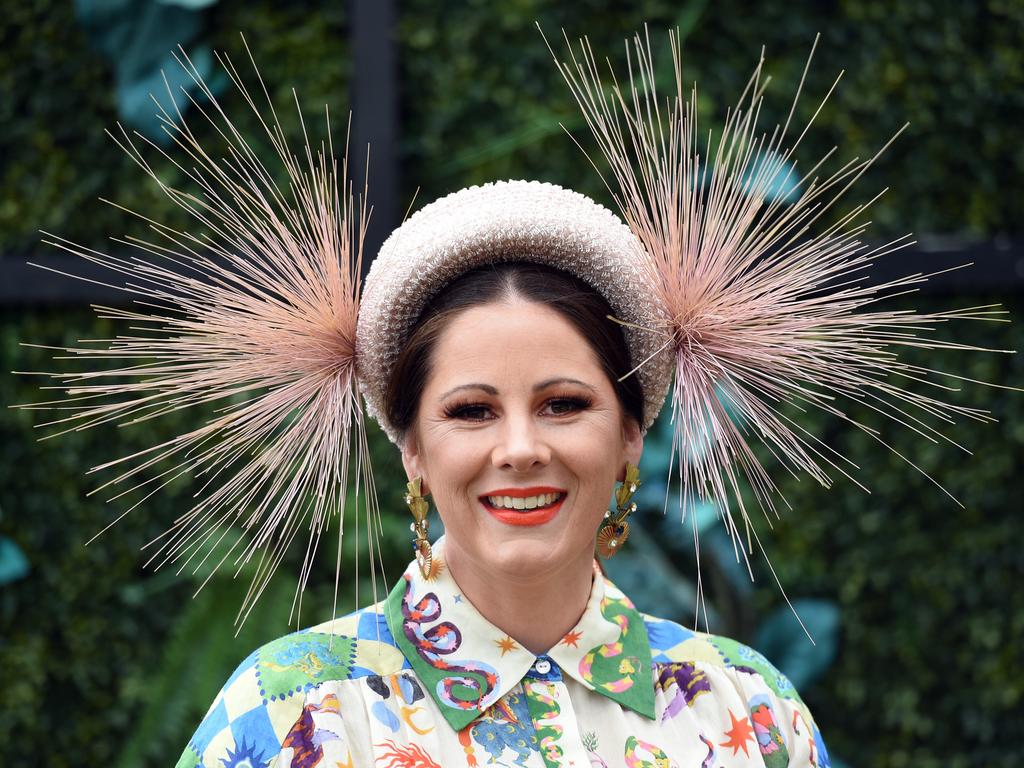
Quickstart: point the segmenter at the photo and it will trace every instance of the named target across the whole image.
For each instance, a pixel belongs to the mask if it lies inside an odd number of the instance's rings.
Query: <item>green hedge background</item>
[[[860,200],[891,187],[874,211],[875,235],[956,233],[984,237],[1020,234],[1024,178],[1024,3],[1010,0],[971,3],[850,1],[811,4],[717,2],[427,2],[402,2],[397,31],[401,83],[403,204],[421,187],[417,205],[465,185],[502,177],[542,178],[605,197],[596,176],[558,126],[581,127],[533,22],[539,21],[550,38],[587,33],[595,49],[618,55],[622,39],[648,21],[656,42],[667,26],[680,27],[689,74],[701,83],[700,115],[720,119],[766,45],[771,85],[764,125],[783,117],[816,31],[823,35],[798,116],[807,117],[840,68],[848,73],[806,140],[804,163],[838,144],[842,161],[872,153],[908,119],[911,127],[861,183]],[[957,394],[958,401],[992,409],[999,425],[960,424],[950,431],[974,456],[890,429],[885,436],[950,489],[964,509],[861,435],[810,416],[806,424],[853,458],[874,492],[867,496],[846,482],[826,492],[806,482],[783,487],[795,511],[763,536],[789,597],[826,600],[841,609],[837,656],[827,671],[803,691],[834,755],[850,766],[1020,766],[1024,761],[1019,725],[1024,721],[1024,525],[1021,520],[1024,399],[1010,392],[973,387]],[[187,423],[181,414],[140,430],[110,428],[37,443],[42,412],[4,409],[0,418],[0,532],[28,557],[28,575],[0,586],[0,760],[8,764],[157,766],[172,763],[231,668],[256,645],[285,632],[294,579],[288,568],[237,639],[231,623],[244,586],[223,575],[192,601],[196,578],[144,570],[141,546],[165,529],[189,496],[187,482],[169,489],[88,547],[82,544],[123,508],[86,494],[99,483],[85,469],[175,434]],[[114,71],[69,3],[7,4],[0,26],[0,259],[41,253],[37,231],[44,228],[94,247],[137,226],[96,198],[109,197],[173,222],[179,218],[101,131],[118,120]],[[236,32],[244,30],[277,102],[287,105],[294,85],[311,120],[327,101],[336,115],[345,114],[350,73],[345,3],[224,0],[201,10],[194,42],[242,57]],[[62,369],[42,350],[17,346],[20,341],[59,345],[118,332],[85,308],[8,308],[0,314],[0,371]],[[949,338],[1002,349],[1024,349],[1024,302],[1018,294],[916,298],[919,310],[1003,301],[1017,323],[951,326]],[[382,501],[394,514],[384,537],[390,576],[396,575],[407,550],[400,477],[389,444],[374,440]],[[929,356],[926,362],[980,379],[1018,386],[1024,379],[1019,355]],[[326,564],[310,588],[303,624],[329,616],[333,575]],[[44,398],[33,377],[2,374],[0,404],[24,403]],[[764,616],[780,602],[775,585],[763,573],[743,600]],[[345,609],[370,600],[366,579],[343,596]],[[751,629],[740,625],[712,627],[752,642]],[[664,525],[650,512],[643,519],[653,532]]]

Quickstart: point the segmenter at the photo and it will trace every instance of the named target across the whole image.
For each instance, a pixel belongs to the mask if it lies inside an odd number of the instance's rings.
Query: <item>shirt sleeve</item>
[[[232,674],[217,695],[210,708],[188,743],[175,768],[219,768],[236,765],[267,766],[274,765],[284,740],[302,714],[304,698],[302,694],[287,696],[266,696],[258,675],[258,650],[245,659]]]
[[[787,677],[766,663],[767,668],[757,672],[734,668],[729,671],[748,706],[750,727],[765,765],[769,768],[830,768],[829,756],[820,732],[810,712]]]

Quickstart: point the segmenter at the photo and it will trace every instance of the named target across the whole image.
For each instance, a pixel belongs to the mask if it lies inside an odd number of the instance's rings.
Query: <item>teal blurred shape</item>
[[[29,571],[29,564],[27,558],[15,542],[6,536],[0,536],[0,585],[4,585],[25,577]]]
[[[798,195],[799,177],[794,164],[786,160],[776,153],[771,151],[765,151],[753,159],[750,167],[744,175],[744,186],[748,187],[758,175],[763,172],[769,174],[769,180],[765,189],[765,202],[773,202],[778,201],[790,203],[795,201]]]
[[[777,202],[792,203],[798,198],[800,176],[796,171],[795,165],[775,152],[766,150],[759,153],[749,161],[749,166],[742,175],[744,191],[749,191],[758,175],[763,173],[768,176],[767,183],[760,181],[763,186],[764,202],[768,203]],[[706,178],[702,176],[701,187],[706,190],[712,183],[712,177],[709,173]]]
[[[159,144],[166,145],[171,142],[156,114],[158,110],[151,97],[151,93],[169,113],[188,108],[188,95],[198,91],[197,85],[174,59],[174,53],[180,44],[202,77],[216,94],[226,85],[226,77],[214,77],[214,58],[210,47],[194,43],[202,31],[204,20],[202,12],[217,0],[163,0],[156,2],[141,0],[75,0],[75,13],[94,45],[110,60],[114,70],[116,103],[120,119]]]
[[[817,680],[832,663],[837,653],[841,619],[839,607],[834,601],[804,597],[792,601],[792,611],[789,605],[779,606],[759,625],[754,637],[754,647],[771,660],[780,671],[787,676],[797,690],[804,690]],[[794,609],[814,640],[812,645],[793,613]]]
[[[751,577],[747,560],[744,555],[743,541],[734,541],[729,535],[724,525],[720,525],[710,529],[707,533],[701,533],[704,537],[701,543],[702,549],[709,552],[733,591],[737,595],[747,599],[753,592],[754,585]],[[719,520],[716,513],[715,520]]]

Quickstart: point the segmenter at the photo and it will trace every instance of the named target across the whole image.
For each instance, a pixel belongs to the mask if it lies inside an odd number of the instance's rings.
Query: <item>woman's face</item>
[[[639,463],[643,437],[636,421],[625,417],[612,385],[587,341],[570,322],[548,307],[518,298],[473,307],[456,315],[439,337],[432,355],[432,369],[419,402],[418,415],[404,442],[403,459],[409,477],[420,476],[445,525],[447,559],[462,571],[487,572],[514,578],[541,578],[569,567],[590,567],[596,531],[608,506],[616,480],[622,479],[626,462]]]

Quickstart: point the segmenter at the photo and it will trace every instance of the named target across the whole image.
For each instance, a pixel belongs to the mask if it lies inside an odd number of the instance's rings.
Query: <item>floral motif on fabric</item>
[[[439,700],[446,705],[463,710],[484,709],[492,705],[497,697],[498,675],[493,667],[482,662],[471,660],[462,660],[457,664],[449,663],[445,657],[456,652],[462,644],[461,632],[453,623],[446,621],[426,627],[441,618],[441,604],[435,592],[429,592],[417,601],[413,596],[411,580],[407,574],[401,608],[403,617],[402,631],[421,659],[443,675],[437,682],[436,692]]]
[[[691,662],[660,664],[656,667],[658,677],[655,686],[671,697],[662,714],[661,718],[662,722],[678,715],[685,707],[692,706],[696,698],[703,694],[711,692],[711,686],[706,673],[700,670]]]
[[[767,696],[757,696],[750,700],[749,705],[755,738],[767,768],[786,768],[789,763],[789,753],[782,733]]]
[[[582,733],[581,739],[592,768],[609,768],[605,760],[597,752],[599,743],[599,739],[596,732],[590,731]]]

